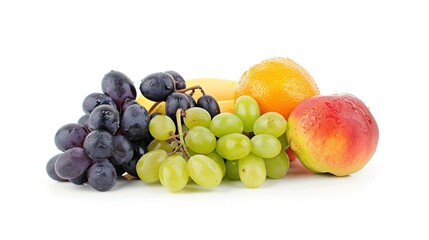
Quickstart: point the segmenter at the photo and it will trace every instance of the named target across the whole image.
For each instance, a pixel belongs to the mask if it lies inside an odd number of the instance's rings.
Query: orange
[[[287,119],[292,111],[299,102],[316,95],[320,94],[319,90],[315,82],[308,72],[302,67],[290,59],[279,57],[265,60],[260,63],[253,66],[241,76],[241,78],[237,85],[235,93],[235,99],[243,95],[247,95],[255,98],[259,105],[261,114],[272,111],[278,112]]]

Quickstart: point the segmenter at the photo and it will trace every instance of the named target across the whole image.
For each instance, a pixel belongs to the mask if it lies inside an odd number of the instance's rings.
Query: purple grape
[[[212,118],[220,113],[220,108],[215,98],[209,95],[205,95],[201,97],[200,97],[197,102],[197,106],[207,110]]]
[[[126,98],[132,99],[136,99],[136,89],[131,80],[124,74],[120,72],[112,70],[103,77],[102,82],[102,92],[109,96],[115,101],[116,105],[119,109],[122,108],[124,102]]]
[[[59,156],[56,162],[55,167],[55,171],[59,177],[66,179],[70,179],[75,178],[79,176],[85,172],[91,163],[91,159],[84,153],[84,149],[79,147],[75,147],[68,150]]]
[[[110,97],[105,94],[101,93],[91,93],[85,98],[82,104],[83,111],[88,115],[98,106],[101,105],[110,105],[114,107],[115,108],[117,108],[115,101]]]
[[[141,141],[142,141],[147,145],[149,145],[151,141],[152,142],[154,139],[154,137],[150,134],[150,130],[149,132],[148,130],[144,136]]]
[[[90,130],[105,130],[112,134],[116,133],[119,127],[120,119],[119,113],[117,109],[110,105],[101,105],[97,107],[91,112],[91,113],[88,120],[88,125],[89,123]]]
[[[74,123],[70,123],[63,126],[59,129],[55,135],[55,143],[58,149],[64,152],[65,151],[74,147],[82,147],[83,145],[84,140],[88,134],[88,130],[83,126],[79,124]]]
[[[111,189],[116,184],[117,180],[117,176],[115,167],[107,160],[96,162],[88,169],[88,184],[98,191],[107,191]]]
[[[117,165],[121,165],[129,161],[133,158],[134,152],[133,146],[130,142],[125,136],[121,135],[117,135],[113,137],[113,150],[112,155],[109,159],[112,164]]]
[[[171,71],[167,71],[164,73],[170,74],[173,78],[175,82],[175,86],[176,90],[178,90],[186,88],[186,83],[184,79],[180,74],[175,71],[169,70]]]
[[[144,154],[148,152],[147,145],[145,140],[141,140],[139,141],[135,141],[131,142],[133,149],[133,159],[138,159]]]
[[[120,165],[112,164],[114,167],[116,171],[117,176],[121,176],[126,172],[123,167],[124,166]]]
[[[87,171],[84,172],[84,173],[75,178],[69,179],[70,182],[76,185],[83,185],[83,184],[88,182],[88,180]]]
[[[84,114],[86,115],[81,116],[78,121],[78,125],[79,124],[83,126],[88,129],[89,129],[88,121],[89,119],[89,115],[88,115]]]
[[[173,93],[167,98],[165,106],[166,111],[166,115],[170,117],[175,123],[176,121],[176,113],[177,109],[181,108],[184,111],[190,107],[190,103],[188,98],[185,94],[176,92],[174,93]]]
[[[124,102],[123,106],[122,106],[121,110],[122,114],[129,106],[136,104],[138,104],[138,102],[132,99],[126,99]]]
[[[49,177],[54,180],[57,181],[67,181],[67,179],[62,178],[58,176],[58,175],[55,171],[55,165],[57,161],[57,160],[62,153],[61,153],[52,157],[48,162],[46,166],[46,170]]]
[[[109,133],[106,131],[100,130],[96,130],[90,133],[89,133],[84,142],[83,147],[85,151],[85,152],[91,159],[96,160],[100,160],[108,158],[112,156],[113,148],[113,136]]]
[[[125,171],[132,176],[138,178],[138,175],[136,169],[137,161],[138,163],[139,158],[135,158],[130,161],[122,165]]]
[[[192,108],[197,106],[197,104],[195,100],[190,94],[184,93],[184,95],[188,98],[190,105],[189,109],[190,108]]]
[[[175,84],[174,79],[171,75],[166,73],[159,72],[155,73],[149,75],[142,80],[140,86],[140,90],[143,96],[152,101],[158,102],[165,101],[169,95],[175,91]]]
[[[121,121],[121,129],[124,135],[129,139],[133,141],[139,140],[143,139],[145,135],[148,130],[149,119],[149,115],[146,109],[142,106],[138,104],[135,104],[128,107],[123,114]]]

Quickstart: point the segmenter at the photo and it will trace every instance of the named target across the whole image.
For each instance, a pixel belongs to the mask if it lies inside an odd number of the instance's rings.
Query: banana
[[[221,112],[227,112],[234,113],[234,102],[235,104],[234,100],[225,100],[221,101],[218,101],[218,102],[220,109]]]
[[[206,94],[213,96],[217,101],[229,100],[233,100],[234,98],[236,85],[239,81],[214,78],[196,78],[194,79],[186,80],[186,86],[189,87],[199,85],[202,87]],[[201,93],[198,89],[193,96],[195,100],[196,100],[203,95]]]
[[[165,102],[162,102],[154,108],[152,112],[158,112],[162,114],[162,115],[166,115],[165,108]],[[148,110],[149,112],[150,107],[146,109]]]
[[[235,89],[238,82],[239,81],[214,78],[196,78],[194,79],[186,80],[186,86],[190,87],[198,85],[202,87],[205,93],[214,97],[217,101],[220,107],[221,112],[234,112],[234,99]],[[136,101],[148,110],[156,103],[147,99],[143,95],[138,95]],[[165,102],[161,102],[152,112],[160,112],[161,114],[165,114]],[[193,96],[196,101],[202,96],[201,90],[196,89]]]
[[[145,98],[144,96],[140,94],[140,95],[137,96],[136,101],[141,105],[147,109],[149,112],[149,109],[157,102],[154,102]],[[157,106],[159,107],[162,103],[161,104]]]

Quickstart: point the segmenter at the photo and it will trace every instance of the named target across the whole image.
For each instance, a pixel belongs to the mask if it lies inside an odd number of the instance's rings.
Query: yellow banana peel
[[[162,115],[166,115],[165,108],[165,102],[161,102],[160,104],[155,107],[152,111],[153,112],[158,112],[162,114]],[[146,109],[148,110],[149,112],[150,107]]]
[[[235,91],[238,81],[214,78],[196,78],[194,79],[186,80],[186,86],[189,87],[199,85],[202,87],[206,94],[213,96],[217,101],[230,100],[234,100]],[[198,89],[193,96],[195,100],[196,100],[203,95],[201,93]]]
[[[144,96],[140,94],[140,95],[137,96],[136,101],[141,105],[147,109],[149,112],[149,109],[157,102],[154,102],[145,98]]]
[[[225,112],[234,113],[234,102],[235,104],[234,100],[224,100],[222,101],[218,101],[218,102],[220,109],[221,112]]]

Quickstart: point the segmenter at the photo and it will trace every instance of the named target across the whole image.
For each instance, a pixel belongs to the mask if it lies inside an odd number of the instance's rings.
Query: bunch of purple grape
[[[60,128],[55,135],[55,143],[58,149],[63,152],[51,157],[46,166],[46,171],[51,178],[57,181],[67,181],[79,185],[87,184],[99,191],[108,191],[116,184],[118,177],[127,175],[137,178],[136,165],[141,156],[147,152],[147,146],[153,139],[148,129],[151,117],[160,113],[154,113],[150,116],[148,110],[135,101],[137,94],[132,81],[123,73],[116,71],[112,71],[104,75],[101,83],[102,87],[102,93],[91,93],[84,100],[82,106],[85,113],[77,123],[69,123]],[[197,106],[206,109],[212,117],[220,113],[219,106],[212,96],[204,95],[196,102],[191,95],[197,88],[204,93],[201,87],[195,86],[188,89],[182,76],[174,71],[150,74],[141,81],[140,90],[144,97],[155,102],[166,102],[166,114],[176,122],[176,113],[179,108],[183,110]],[[191,94],[185,94],[190,90]]]

